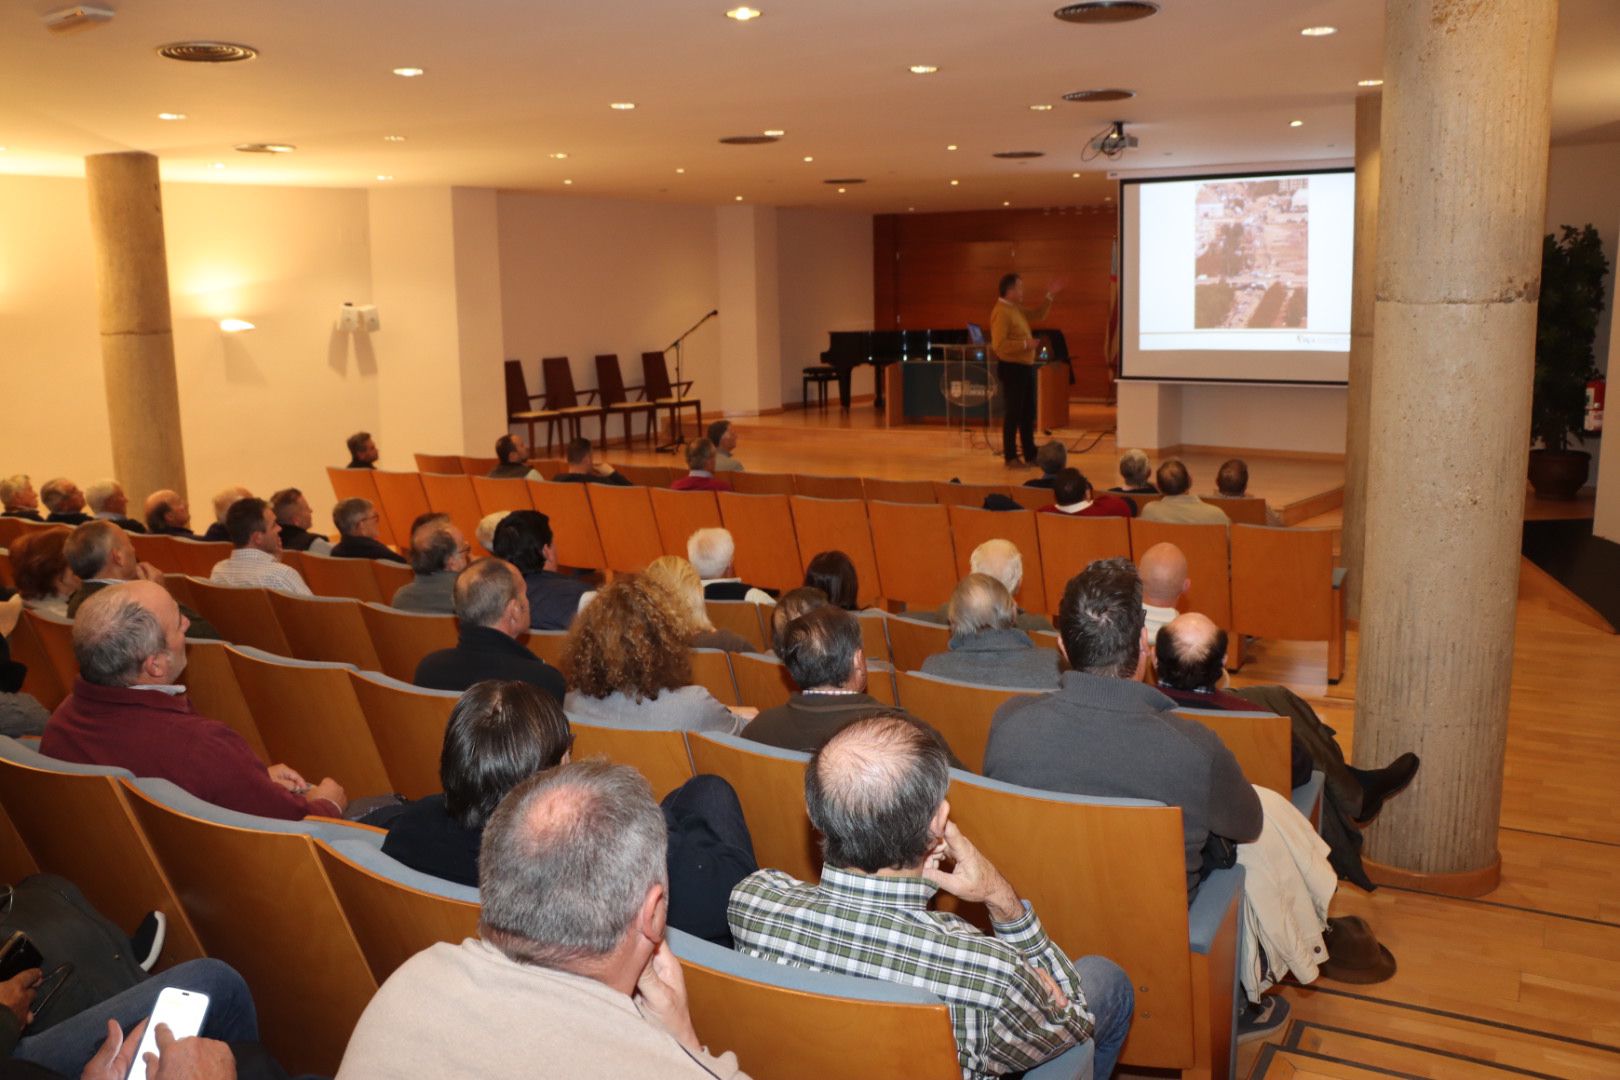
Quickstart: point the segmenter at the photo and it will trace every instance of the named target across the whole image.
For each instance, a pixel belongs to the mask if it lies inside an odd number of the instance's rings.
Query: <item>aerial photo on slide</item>
[[[1203,183],[1196,193],[1195,327],[1199,329],[1307,328],[1309,177]]]

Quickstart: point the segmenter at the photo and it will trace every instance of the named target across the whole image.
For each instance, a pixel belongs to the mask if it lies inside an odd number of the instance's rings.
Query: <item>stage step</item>
[[[1318,1058],[1307,1053],[1280,1046],[1266,1046],[1249,1080],[1387,1080],[1389,1073],[1379,1070],[1365,1068],[1345,1062]]]

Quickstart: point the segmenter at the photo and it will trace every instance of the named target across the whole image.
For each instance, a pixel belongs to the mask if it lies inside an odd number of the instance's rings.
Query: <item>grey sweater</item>
[[[618,690],[601,700],[573,691],[568,692],[563,704],[568,718],[587,724],[595,722],[624,727],[637,727],[650,730],[715,731],[727,734],[737,734],[743,722],[703,687],[694,685],[661,691],[656,699],[637,699]]]
[[[985,757],[985,775],[997,780],[1048,791],[1085,795],[1156,800],[1182,808],[1188,898],[1196,892],[1204,844],[1211,833],[1241,844],[1256,840],[1262,827],[1261,802],[1232,754],[1208,727],[1174,713],[1175,703],[1157,690],[1138,681],[1068,672],[1057,694],[1014,698],[998,709],[993,719]]]
[[[968,635],[954,635],[949,642],[949,652],[932,655],[925,659],[921,671],[927,674],[980,685],[1020,689],[1057,689],[1059,685],[1059,655],[1056,650],[1036,646],[1022,629],[999,629]]]

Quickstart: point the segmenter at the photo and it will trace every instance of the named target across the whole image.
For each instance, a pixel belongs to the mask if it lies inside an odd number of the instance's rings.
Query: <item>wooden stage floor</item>
[[[1327,983],[1283,990],[1293,1006],[1293,1021],[1277,1038],[1240,1047],[1239,1076],[1620,1078],[1620,887],[1620,756],[1620,639],[1551,578],[1524,561],[1521,579],[1501,829],[1502,883],[1492,895],[1464,901],[1388,886],[1369,894],[1341,882],[1333,913],[1363,915],[1397,957],[1398,973],[1386,983],[1366,987]],[[967,451],[960,436],[938,428],[884,429],[869,406],[857,405],[847,417],[832,409],[739,420],[739,456],[753,470],[993,482],[1013,476],[987,450]],[[1349,750],[1353,736],[1357,637],[1351,629],[1346,677],[1338,688],[1325,685],[1325,646],[1259,642],[1236,683],[1285,683],[1312,701]],[[1341,463],[1250,456],[1251,491],[1286,506],[1342,486]],[[1096,481],[1113,482],[1116,449],[1109,435],[1080,456],[1079,467]],[[1090,429],[1081,446],[1112,425],[1111,409],[1076,405],[1066,442]],[[1590,502],[1545,506],[1532,502],[1526,516],[1590,516]],[[1221,455],[1191,455],[1196,490],[1208,490]],[[1337,527],[1336,510],[1305,524]],[[628,460],[669,462],[640,451]]]

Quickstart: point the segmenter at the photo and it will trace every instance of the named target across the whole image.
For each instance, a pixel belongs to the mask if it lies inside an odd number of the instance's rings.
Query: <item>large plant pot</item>
[[[1535,449],[1529,453],[1529,480],[1537,496],[1544,499],[1570,500],[1574,498],[1585,483],[1589,472],[1591,455],[1584,451]]]

